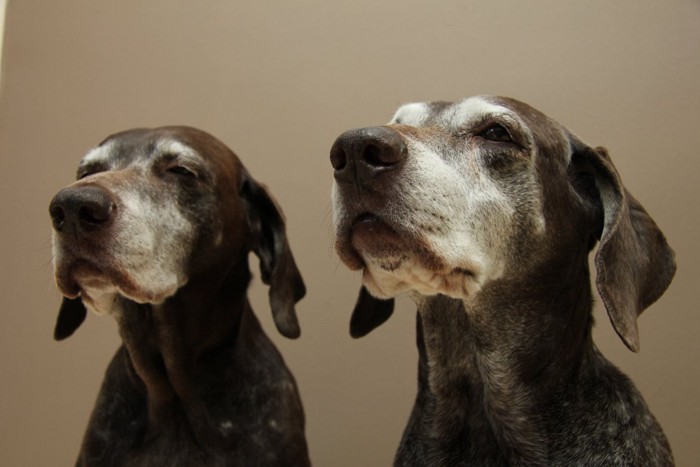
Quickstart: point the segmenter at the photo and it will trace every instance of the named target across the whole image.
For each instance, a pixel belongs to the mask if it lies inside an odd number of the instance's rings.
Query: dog
[[[639,351],[637,317],[667,289],[675,272],[675,256],[657,225],[623,185],[606,149],[589,147],[563,126],[526,104],[510,98],[483,96],[452,102],[413,103],[400,107],[388,125],[351,130],[337,137],[329,153],[334,172],[332,199],[337,255],[351,270],[361,270],[363,284],[349,324],[353,337],[363,336],[387,320],[393,312],[393,297],[405,291],[417,303],[418,395],[395,457],[395,466],[535,465],[550,466],[666,466],[674,463],[666,436],[631,381],[599,353],[592,340],[592,300],[588,256],[595,244],[596,285],[616,333],[631,351]]]
[[[175,126],[150,129],[134,129],[111,135],[83,158],[78,168],[78,180],[57,193],[48,207],[53,226],[53,258],[57,288],[64,296],[54,334],[58,341],[71,335],[84,320],[88,311],[115,317],[123,343],[109,365],[80,450],[77,466],[310,466],[304,431],[304,414],[295,379],[253,313],[246,294],[251,277],[248,256],[251,251],[259,257],[262,282],[269,284],[270,303],[277,330],[286,337],[295,338],[301,334],[294,306],[305,294],[305,287],[289,247],[283,214],[263,184],[257,183],[230,149],[211,135],[191,127]]]

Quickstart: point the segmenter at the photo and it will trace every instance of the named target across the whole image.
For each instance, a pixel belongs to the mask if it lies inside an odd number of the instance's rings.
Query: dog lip
[[[69,264],[60,266],[56,272],[56,283],[59,290],[65,297],[73,299],[80,296],[82,289],[80,282],[77,276],[83,274],[87,270],[94,272],[99,270],[99,269],[83,259],[77,259]]]
[[[356,218],[351,227],[350,236],[350,243],[360,256],[364,256],[368,254],[371,256],[383,256],[392,251],[404,250],[408,249],[409,245],[405,236],[395,229],[393,225],[379,217],[371,213],[361,215]]]
[[[350,218],[349,222],[345,223],[343,228],[338,230],[338,233],[335,246],[336,252],[343,263],[352,270],[359,270],[366,267],[364,259],[353,243],[353,238],[355,234],[356,228],[363,229],[363,226],[368,226],[379,220],[377,216],[369,212],[365,212]]]
[[[69,298],[75,298],[87,289],[101,289],[109,285],[114,285],[118,282],[123,282],[118,273],[105,264],[83,258],[77,258],[60,266],[55,273],[56,282],[60,292],[65,296]]]
[[[59,291],[63,296],[70,299],[74,299],[80,296],[80,287],[76,281],[69,275],[64,275],[66,276],[56,277],[56,284]]]
[[[383,237],[394,237],[399,240],[399,235],[390,224],[374,214],[370,213],[364,213],[357,216],[351,226],[351,237],[354,237],[358,235],[367,235]]]

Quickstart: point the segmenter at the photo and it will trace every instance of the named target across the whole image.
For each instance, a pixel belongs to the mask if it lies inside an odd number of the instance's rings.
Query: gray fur
[[[666,290],[675,272],[674,255],[656,224],[624,187],[605,149],[585,146],[565,128],[527,105],[509,98],[479,97],[452,103],[411,104],[400,108],[388,126],[350,131],[338,137],[330,153],[336,176],[333,194],[338,254],[350,268],[363,271],[363,291],[353,313],[353,322],[362,324],[360,337],[386,320],[392,309],[391,297],[406,290],[417,304],[418,395],[394,461],[396,466],[535,465],[549,466],[674,465],[670,447],[660,427],[631,381],[599,353],[592,340],[592,295],[587,256],[597,242],[596,283],[615,330],[631,351],[640,348],[636,318]]]

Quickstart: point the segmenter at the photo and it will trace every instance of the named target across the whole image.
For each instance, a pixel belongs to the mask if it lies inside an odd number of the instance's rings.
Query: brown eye
[[[502,125],[496,124],[489,127],[484,130],[478,135],[484,139],[490,141],[506,143],[514,142],[506,129]]]

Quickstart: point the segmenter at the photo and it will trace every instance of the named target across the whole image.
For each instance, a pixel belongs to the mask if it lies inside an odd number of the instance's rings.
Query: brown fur
[[[137,129],[113,135],[101,144],[102,157],[84,161],[78,176],[87,175],[58,193],[49,207],[55,227],[54,245],[58,283],[66,297],[60,310],[55,333],[57,340],[71,336],[86,316],[86,306],[115,316],[123,342],[108,368],[80,450],[77,466],[309,466],[304,430],[304,414],[294,378],[253,313],[246,292],[251,276],[247,256],[252,250],[260,259],[262,280],[270,286],[270,303],[279,332],[291,338],[300,335],[294,305],[306,292],[287,242],[283,216],[264,186],[255,181],[232,152],[212,136],[190,127],[166,127],[151,130]],[[152,208],[181,214],[187,228],[166,224],[175,239],[161,255],[164,259],[187,252],[173,273],[185,277],[184,284],[161,302],[151,302],[131,265],[129,251],[137,246],[130,242],[119,242],[121,230],[138,237],[147,226],[129,223],[129,199],[136,197]],[[194,159],[185,159],[182,167],[175,165],[182,154],[162,153],[161,142],[173,140],[195,152]],[[105,283],[119,288],[112,301],[83,302],[87,294],[98,294]],[[161,230],[156,233],[164,237],[171,233]]]

